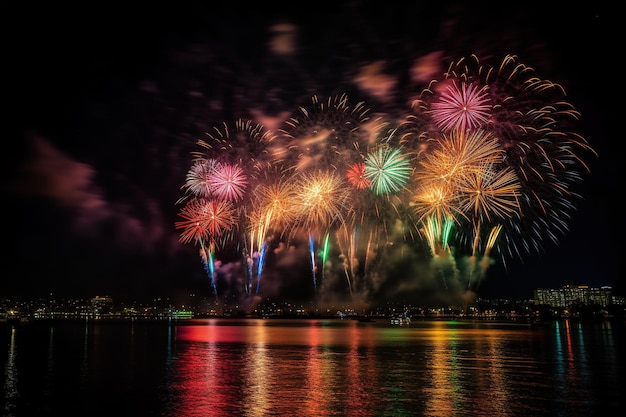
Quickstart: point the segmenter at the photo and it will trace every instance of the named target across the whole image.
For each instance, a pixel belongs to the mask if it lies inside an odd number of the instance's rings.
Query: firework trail
[[[316,266],[315,249],[314,238],[312,234],[309,234],[309,250],[310,254],[311,272],[313,281],[313,285],[316,292],[317,290],[317,285]]]
[[[340,252],[339,258],[342,260],[343,272],[345,276],[350,296],[354,295],[353,290],[352,277],[356,276],[356,267],[358,263],[356,252],[356,248],[358,241],[359,226],[355,226],[352,230],[349,226],[345,225],[337,231],[337,240],[340,248],[345,246],[347,253]]]
[[[175,227],[182,230],[180,237],[181,243],[197,242],[200,246],[200,253],[207,272],[209,276],[214,293],[217,298],[217,287],[215,282],[214,259],[214,251],[223,236],[225,236],[235,225],[235,221],[234,210],[231,202],[227,201],[206,200],[202,198],[198,199],[195,198],[187,201],[185,205],[181,210],[178,215],[184,219],[175,223]]]
[[[329,241],[329,234],[327,233],[324,238],[324,242],[322,248],[321,258],[322,268],[322,283],[324,283],[325,279],[324,274],[325,276],[325,268],[329,253],[330,246]]]
[[[201,256],[206,272],[210,279],[210,283],[214,293],[217,299],[217,287],[215,278],[214,257],[214,247],[207,247],[200,241],[201,251]]]
[[[293,205],[296,214],[295,223],[297,229],[308,231],[313,275],[315,288],[317,288],[317,283],[315,275],[315,235],[321,244],[322,237],[345,225],[345,215],[350,211],[349,199],[350,195],[343,179],[333,172],[319,171],[314,173],[300,175],[296,184],[297,195]]]
[[[267,247],[267,244],[263,243],[261,246],[258,262],[257,271],[257,282],[256,291],[254,291],[258,294],[260,286],[261,277],[262,275],[265,258],[266,251]]]

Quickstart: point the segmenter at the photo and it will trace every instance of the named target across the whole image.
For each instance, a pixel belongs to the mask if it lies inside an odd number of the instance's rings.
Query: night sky
[[[621,173],[616,148],[608,146],[608,90],[618,76],[605,52],[614,39],[610,13],[598,2],[570,3],[546,9],[539,1],[475,8],[460,2],[416,2],[393,6],[379,2],[338,2],[330,8],[310,3],[270,8],[232,1],[221,7],[208,2],[191,1],[176,6],[154,5],[141,9],[107,5],[67,9],[57,5],[18,8],[11,19],[17,29],[5,39],[5,86],[9,115],[3,155],[4,254],[0,296],[32,296],[83,297],[109,295],[118,298],[182,297],[190,293],[208,297],[213,294],[196,246],[179,242],[180,231],[174,228],[180,207],[176,205],[197,144],[212,127],[244,117],[275,130],[315,95],[324,98],[346,93],[352,103],[362,102],[376,114],[395,114],[408,110],[410,100],[427,84],[415,81],[441,75],[454,60],[473,53],[494,66],[508,53],[534,69],[537,76],[563,85],[569,101],[581,114],[577,130],[598,153],[598,157],[584,157],[591,170],[578,186],[569,229],[556,246],[547,241],[543,252],[493,265],[477,290],[478,296],[530,299],[534,288],[556,288],[566,284],[610,285],[623,296],[624,284],[618,280],[622,266],[622,211],[616,190]],[[445,300],[445,287],[402,284],[418,278],[400,276],[398,266],[379,296],[427,304],[427,299]],[[300,263],[276,271],[265,295],[307,299],[312,281]],[[421,67],[422,75],[410,71]]]

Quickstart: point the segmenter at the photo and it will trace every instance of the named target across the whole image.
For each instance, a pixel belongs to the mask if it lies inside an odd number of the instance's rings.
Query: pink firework
[[[346,177],[349,184],[353,187],[357,189],[366,189],[371,185],[371,181],[365,177],[365,163],[355,163],[351,165],[346,173]]]
[[[478,84],[462,81],[448,80],[441,90],[436,96],[435,100],[432,104],[432,109],[430,113],[436,125],[444,132],[449,132],[453,130],[464,131],[476,129],[486,124],[489,118],[492,109],[486,86],[479,86]]]
[[[208,181],[209,185],[215,196],[225,200],[236,201],[242,199],[247,185],[247,178],[241,167],[229,164],[219,164]]]

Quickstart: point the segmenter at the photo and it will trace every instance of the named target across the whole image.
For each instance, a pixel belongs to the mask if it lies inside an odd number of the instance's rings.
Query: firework
[[[427,186],[421,186],[413,196],[412,201],[412,207],[416,214],[419,221],[422,222],[426,219],[434,218],[438,223],[442,223],[445,219],[456,219],[459,215],[464,216],[459,206],[459,198],[458,191],[452,184],[448,183],[434,184]]]
[[[365,175],[365,164],[361,162],[357,162],[350,166],[346,173],[346,178],[349,184],[356,189],[360,190],[365,189],[370,187],[371,182]]]
[[[442,132],[448,133],[454,130],[460,132],[464,132],[482,127],[488,122],[491,111],[490,100],[488,94],[487,87],[465,82],[457,82],[457,80],[449,80],[448,84],[442,84],[438,85],[437,96],[432,104],[432,108],[429,112],[434,122]]]
[[[488,165],[480,174],[474,173],[464,176],[462,180],[458,182],[458,188],[460,195],[460,208],[472,221],[474,237],[472,245],[472,257],[476,254],[481,243],[481,225],[496,225],[500,231],[503,222],[513,218],[519,211],[520,185],[514,172],[510,169],[495,170],[492,165]],[[491,249],[495,243],[495,237],[488,237],[485,249]]]
[[[314,289],[317,290],[315,246],[316,239],[320,242],[324,239],[324,248],[328,248],[328,235],[331,230],[336,230],[344,225],[351,211],[351,207],[349,203],[350,190],[340,176],[331,171],[315,171],[317,172],[300,175],[296,184],[297,195],[293,205],[296,215],[295,222],[298,230],[307,231],[309,238],[309,249]],[[326,255],[322,256],[322,276],[327,255],[327,249],[323,250]]]
[[[218,164],[207,181],[209,188],[216,197],[222,199],[234,201],[240,200],[242,199],[247,186],[247,178],[242,168],[238,166],[229,164]]]
[[[249,215],[250,219],[249,222],[251,233],[255,238],[251,240],[256,243],[257,247],[260,247],[268,236],[275,234],[281,235],[291,227],[296,217],[296,213],[293,204],[297,194],[293,180],[280,177],[279,176],[257,185],[253,197],[252,208]]]
[[[310,107],[299,107],[300,112],[286,121],[285,126],[281,131],[284,136],[291,154],[294,168],[298,171],[321,169],[330,169],[345,172],[350,164],[362,161],[364,153],[370,144],[374,143],[378,132],[385,123],[377,119],[370,119],[369,110],[360,102],[353,106],[349,103],[348,96],[344,94],[330,97],[326,101],[322,101],[316,96],[312,96]]]
[[[204,159],[200,160],[196,160],[188,172],[184,186],[188,195],[189,194],[202,198],[210,198],[213,193],[210,183],[210,179],[218,165],[217,161],[210,159]]]
[[[419,118],[429,120],[421,124],[429,129],[428,136],[436,137],[442,133],[465,130],[469,134],[478,131],[486,132],[504,154],[503,163],[510,167],[519,184],[516,191],[516,214],[508,215],[495,246],[503,257],[522,257],[523,253],[540,252],[546,239],[556,242],[567,230],[566,222],[574,208],[571,200],[577,195],[570,190],[582,177],[582,171],[589,171],[582,155],[596,155],[594,151],[582,137],[571,130],[580,115],[566,99],[564,89],[558,84],[535,77],[533,68],[520,63],[515,55],[507,55],[497,67],[484,66],[475,55],[461,59],[451,64],[441,81],[434,80],[414,104],[414,110],[419,113],[407,119],[413,126]],[[436,152],[448,153],[450,147],[435,152],[433,167],[439,166],[446,157]],[[433,155],[425,154],[426,163],[433,159]],[[433,177],[439,175],[438,169],[430,171]]]
[[[488,132],[481,130],[470,132],[455,132],[450,135],[442,135],[431,148],[429,152],[423,155],[418,164],[419,168],[416,172],[417,183],[446,182],[453,182],[471,172],[481,172],[483,165],[502,161],[504,155],[496,138]]]
[[[214,159],[224,164],[234,166],[247,167],[248,177],[255,178],[275,163],[280,160],[281,151],[275,135],[268,130],[263,125],[244,119],[238,119],[232,126],[225,122],[219,127],[213,127],[211,131],[206,133],[206,139],[197,140],[198,145],[204,150],[193,153],[196,160]]]
[[[434,221],[438,225],[450,220],[459,224],[469,221],[489,219],[495,215],[504,217],[520,206],[516,200],[519,188],[514,173],[509,169],[503,168],[504,154],[495,138],[483,130],[469,132],[454,131],[451,135],[442,137],[430,153],[423,155],[415,174],[418,186],[412,200],[412,206],[420,221]],[[426,226],[425,230],[432,230],[431,226]]]
[[[349,190],[342,178],[332,172],[322,171],[300,176],[296,185],[297,197],[293,204],[296,214],[296,223],[305,230],[316,230],[325,231],[344,223],[350,209]]]
[[[371,183],[370,187],[375,194],[388,194],[400,191],[407,182],[411,173],[411,166],[409,158],[398,148],[394,148],[387,146],[379,146],[365,157],[365,166],[364,175]]]
[[[175,225],[177,229],[183,229],[180,236],[181,243],[187,243],[206,240],[213,242],[225,233],[231,230],[235,224],[234,210],[232,205],[229,201],[197,199],[194,199],[187,202],[178,215],[185,220],[177,221]]]
[[[484,166],[481,171],[473,171],[461,177],[457,182],[457,189],[460,195],[459,202],[460,210],[470,217],[489,222],[499,219],[506,219],[511,217],[513,213],[519,211],[520,184],[515,173],[508,167],[499,170],[491,163]]]
[[[338,271],[350,295],[375,292],[384,277],[381,260],[388,254],[403,256],[407,247],[436,262],[442,274],[456,268],[455,257],[467,257],[468,288],[480,265],[481,277],[495,253],[504,260],[542,249],[546,241],[556,242],[567,230],[576,195],[573,188],[588,170],[585,158],[596,153],[573,128],[580,115],[566,100],[562,86],[536,77],[533,69],[518,62],[516,56],[506,56],[497,67],[484,66],[474,55],[454,61],[442,75],[428,84],[403,117],[372,116],[362,102],[352,105],[344,94],[321,100],[315,95],[308,106],[301,107],[274,136],[261,125],[240,119],[232,126],[225,123],[213,129],[198,143],[203,150],[195,153],[183,187],[185,194],[178,202],[185,203],[176,226],[182,243],[199,243],[204,264],[213,277],[214,250],[227,245],[235,247],[244,257],[248,275],[246,294],[254,277],[258,293],[266,255],[279,253],[278,247],[307,246],[315,290],[320,260],[322,277],[327,264],[332,267],[336,253],[341,264]],[[318,260],[316,246],[322,247]]]

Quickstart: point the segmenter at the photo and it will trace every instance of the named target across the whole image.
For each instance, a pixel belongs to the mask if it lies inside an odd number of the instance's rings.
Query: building
[[[558,289],[536,289],[534,292],[534,300],[536,304],[547,305],[554,307],[569,308],[574,305],[598,305],[604,307],[611,305],[624,305],[624,297],[613,296],[612,287],[607,286],[597,287],[590,287],[586,285],[566,285]]]

